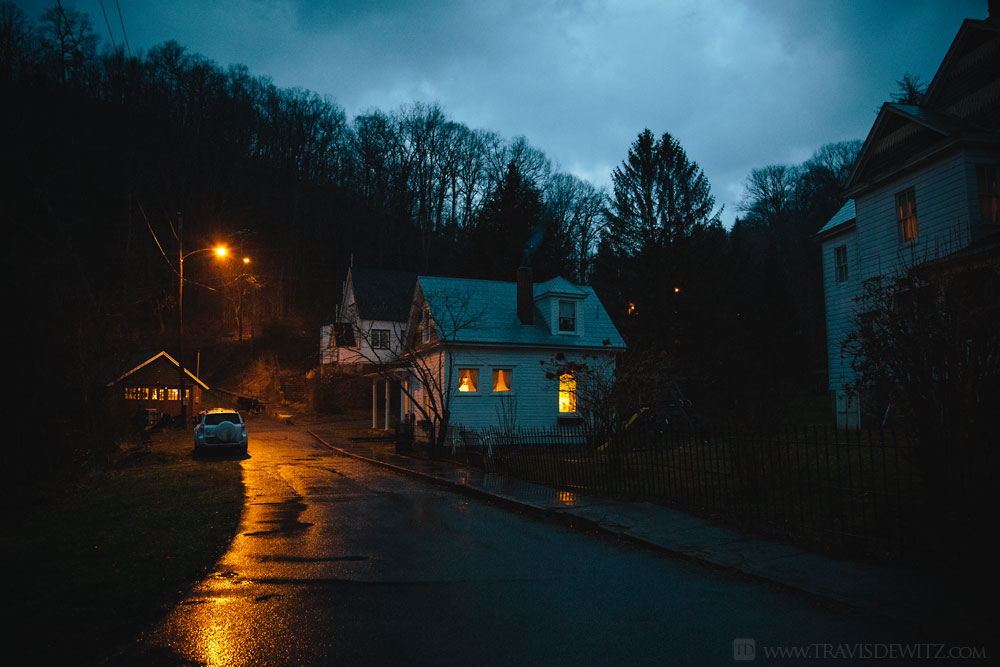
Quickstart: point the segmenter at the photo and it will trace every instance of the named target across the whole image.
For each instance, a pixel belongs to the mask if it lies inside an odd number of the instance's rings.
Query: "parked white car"
[[[248,449],[248,431],[245,423],[239,412],[229,409],[216,408],[200,412],[197,425],[194,430],[194,445],[196,454],[206,453],[213,450],[236,450],[245,455]]]

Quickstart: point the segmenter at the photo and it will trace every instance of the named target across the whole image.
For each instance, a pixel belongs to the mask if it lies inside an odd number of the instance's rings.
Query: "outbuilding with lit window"
[[[112,389],[114,405],[126,415],[148,411],[152,418],[164,415],[175,418],[181,414],[181,392],[178,362],[164,350],[151,355],[139,353],[121,364],[126,369],[106,386]],[[208,386],[189,369],[185,369],[184,396],[189,415],[196,415],[201,408],[203,392],[209,390]]]

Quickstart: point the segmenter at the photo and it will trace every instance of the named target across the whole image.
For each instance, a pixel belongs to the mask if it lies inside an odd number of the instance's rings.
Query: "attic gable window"
[[[418,326],[421,332],[421,339],[423,343],[429,343],[431,338],[431,320],[429,311],[425,307],[422,311]]]
[[[998,216],[998,196],[1000,196],[1000,188],[998,188],[997,167],[980,165],[976,168],[977,174],[978,195],[981,221],[986,224],[997,224],[1000,220]]]
[[[559,301],[558,331],[563,332],[573,332],[577,331],[576,303],[572,301]]]
[[[372,343],[371,345],[372,349],[389,349],[390,345],[390,331],[386,329],[372,329]]]
[[[836,271],[836,282],[841,283],[847,281],[849,277],[848,261],[847,256],[847,249],[846,244],[838,246],[834,249],[834,255]]]
[[[918,238],[918,228],[917,213],[915,201],[915,193],[914,188],[910,188],[901,192],[896,195],[896,207],[899,226],[900,239],[902,243],[912,241]]]

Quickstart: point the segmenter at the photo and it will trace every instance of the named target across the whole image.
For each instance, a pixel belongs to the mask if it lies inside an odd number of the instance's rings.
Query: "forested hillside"
[[[706,409],[775,410],[782,397],[823,388],[823,319],[818,249],[810,237],[840,205],[839,192],[859,147],[857,142],[824,146],[804,165],[766,167],[750,173],[742,216],[730,231],[723,227],[705,174],[672,136],[636,128],[637,137],[612,175],[611,192],[558,170],[528,139],[465,126],[436,105],[412,104],[348,118],[335,99],[301,89],[283,89],[241,65],[224,68],[171,40],[142,54],[102,45],[86,15],[54,7],[39,17],[26,17],[16,6],[0,5],[0,110],[4,168],[0,213],[8,236],[3,249],[15,335],[13,377],[21,382],[25,429],[17,435],[20,445],[36,440],[27,427],[41,419],[83,452],[97,451],[103,424],[99,388],[106,357],[122,350],[172,347],[176,341],[179,233],[183,222],[185,332],[195,340],[256,339],[278,327],[310,335],[331,318],[348,264],[408,270],[421,273],[512,280],[519,263],[531,262],[537,281],[559,275],[594,286],[631,347],[622,368],[645,368],[649,387],[669,379]],[[196,252],[219,243],[231,248],[228,260]]]

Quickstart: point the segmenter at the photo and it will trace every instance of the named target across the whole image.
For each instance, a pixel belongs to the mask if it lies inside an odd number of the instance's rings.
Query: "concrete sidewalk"
[[[335,451],[444,486],[474,497],[487,499],[521,511],[527,511],[641,544],[685,559],[720,568],[899,621],[920,626],[955,614],[942,606],[940,598],[919,573],[879,565],[835,559],[802,550],[798,547],[751,536],[675,510],[646,502],[630,502],[589,496],[486,473],[471,467],[395,454],[388,445],[378,446],[344,437],[333,425],[315,425],[307,429],[312,436]]]

